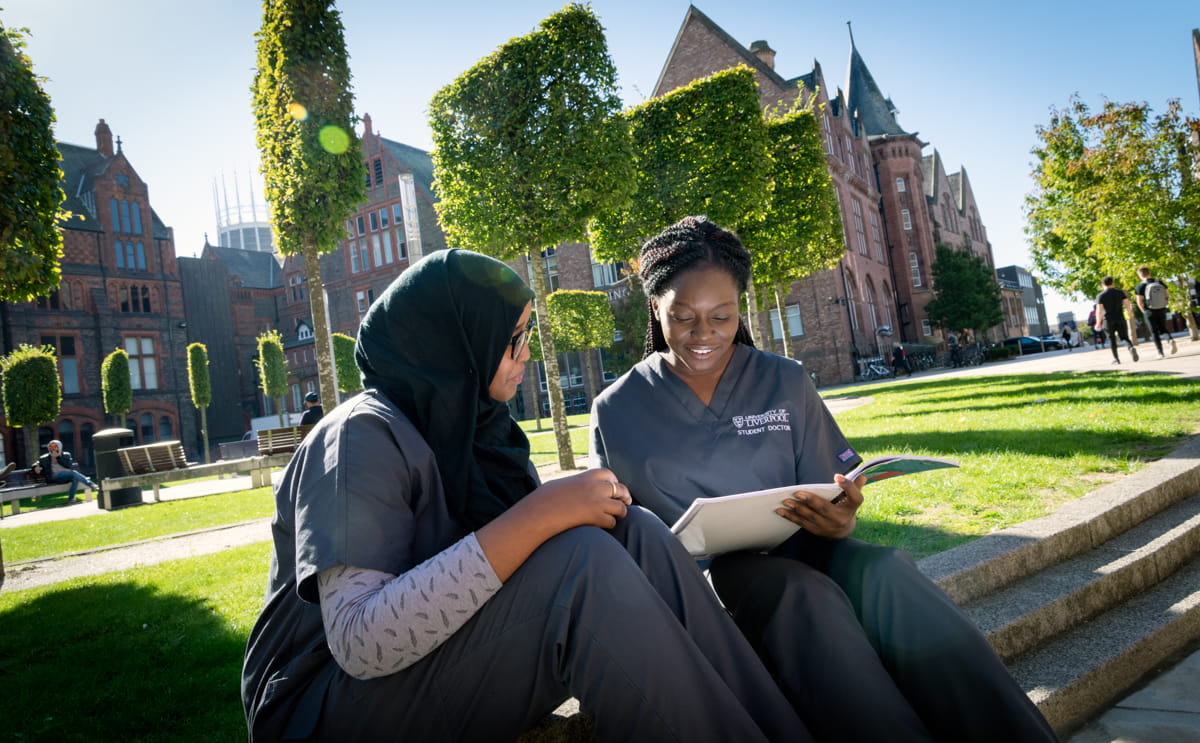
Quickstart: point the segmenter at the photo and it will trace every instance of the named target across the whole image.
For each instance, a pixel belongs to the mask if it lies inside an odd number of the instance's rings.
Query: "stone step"
[[[1091,719],[1130,690],[1164,661],[1200,638],[1200,557],[1194,557],[1172,575],[1114,608],[1078,624],[1037,649],[1008,663],[1013,675],[1060,735],[1072,731]]]
[[[1036,648],[1061,633],[1144,592],[1165,579],[1200,554],[1200,495],[1193,495],[1090,550],[1006,586],[988,595],[965,604],[963,608],[986,635],[997,652],[1006,662]]]

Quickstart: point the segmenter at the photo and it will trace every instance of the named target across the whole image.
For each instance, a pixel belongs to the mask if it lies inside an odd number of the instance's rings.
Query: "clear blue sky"
[[[1029,171],[1036,126],[1047,121],[1050,108],[1064,106],[1074,92],[1095,108],[1104,101],[1146,101],[1159,111],[1168,98],[1180,98],[1189,115],[1200,110],[1190,32],[1200,24],[1197,0],[1151,0],[1133,6],[1072,0],[981,3],[941,0],[905,4],[868,0],[852,4],[788,0],[698,0],[697,7],[742,44],[765,38],[777,52],[776,69],[786,78],[808,73],[819,60],[830,87],[843,86],[849,48],[846,21],[852,21],[856,44],[881,88],[898,105],[900,123],[941,152],[949,168],[967,167],[998,265],[1029,265],[1020,205],[1030,186]],[[257,166],[249,92],[262,5],[252,0],[206,0],[188,3],[158,0],[0,0],[0,20],[5,26],[30,28],[29,53],[56,108],[58,140],[92,147],[97,119],[105,118],[144,180],[159,218],[174,228],[178,254],[197,254],[207,233],[215,236],[213,180],[238,173],[242,183]],[[526,33],[562,5],[552,1],[387,2],[343,0],[342,7],[358,114],[368,113],[383,136],[428,150],[427,102],[438,89],[509,38]],[[659,0],[596,0],[592,5],[604,25],[627,104],[639,103],[651,92],[689,5]],[[1048,297],[1049,312],[1087,307],[1084,303]]]

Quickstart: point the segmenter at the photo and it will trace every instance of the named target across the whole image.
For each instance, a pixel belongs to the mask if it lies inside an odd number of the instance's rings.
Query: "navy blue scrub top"
[[[694,499],[806,483],[832,482],[835,473],[847,473],[862,460],[848,443],[799,362],[738,344],[708,406],[677,376],[668,369],[660,353],[642,360],[595,399],[592,410],[590,466],[610,468],[629,489],[635,500],[672,525]]]

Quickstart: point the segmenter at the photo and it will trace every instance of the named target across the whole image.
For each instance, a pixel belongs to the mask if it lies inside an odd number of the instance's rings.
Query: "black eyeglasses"
[[[511,357],[514,361],[517,360],[521,353],[528,343],[530,339],[532,330],[535,326],[535,319],[531,317],[525,328],[511,338],[510,343]]]

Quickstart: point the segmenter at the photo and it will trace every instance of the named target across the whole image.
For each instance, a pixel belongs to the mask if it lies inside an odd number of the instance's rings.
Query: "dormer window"
[[[307,340],[312,339],[314,335],[312,330],[307,323],[303,321],[299,321],[297,325],[297,340]]]

